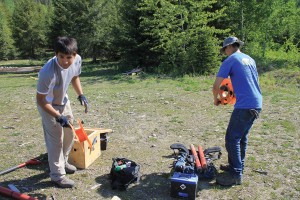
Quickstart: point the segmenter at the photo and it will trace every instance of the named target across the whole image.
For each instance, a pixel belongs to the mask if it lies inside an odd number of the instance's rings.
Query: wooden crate
[[[93,145],[93,149],[90,149],[88,142],[86,141],[80,143],[77,139],[74,139],[74,144],[69,156],[68,162],[73,165],[77,167],[77,168],[84,169],[88,167],[101,155],[100,144],[100,131],[96,130],[90,130],[84,129],[89,138]]]
[[[85,130],[89,130],[93,131],[96,130],[100,132],[100,147],[101,151],[102,151],[106,150],[107,146],[108,138],[108,133],[112,133],[113,131],[112,129],[100,128],[85,128]]]
[[[113,132],[112,131],[111,129],[97,128],[84,128],[85,131],[93,145],[93,149],[91,150],[87,141],[81,142],[81,143],[75,138],[73,147],[69,155],[68,162],[78,168],[83,169],[88,168],[101,154],[101,148],[100,143],[101,145],[100,138],[100,134]]]

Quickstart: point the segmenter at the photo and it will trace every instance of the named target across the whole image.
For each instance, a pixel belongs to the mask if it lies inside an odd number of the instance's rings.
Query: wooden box
[[[70,152],[68,160],[69,163],[77,167],[77,168],[84,169],[88,167],[101,155],[100,144],[100,131],[98,130],[88,129],[84,129],[88,137],[92,144],[93,148],[91,150],[87,141],[79,142],[75,137],[73,147]]]

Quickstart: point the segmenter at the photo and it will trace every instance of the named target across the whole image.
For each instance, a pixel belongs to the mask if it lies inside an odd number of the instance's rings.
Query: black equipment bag
[[[112,189],[126,190],[130,183],[139,182],[140,178],[140,165],[133,161],[125,158],[112,158],[113,161],[110,173],[111,185]]]

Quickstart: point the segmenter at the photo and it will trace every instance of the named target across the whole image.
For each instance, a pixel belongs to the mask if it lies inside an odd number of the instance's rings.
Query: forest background
[[[57,36],[67,35],[78,39],[79,53],[83,58],[83,67],[81,79],[85,93],[91,104],[90,110],[86,115],[76,99],[77,96],[73,90],[69,91],[74,116],[82,118],[86,127],[101,127],[110,128],[115,131],[110,135],[107,149],[88,169],[80,170],[69,177],[76,182],[76,189],[59,190],[50,182],[48,164],[28,167],[0,176],[1,186],[6,187],[12,183],[23,193],[42,199],[110,199],[114,196],[118,196],[122,199],[170,199],[170,165],[173,161],[173,154],[169,146],[175,142],[199,145],[205,147],[221,146],[223,150],[221,159],[214,162],[215,166],[225,162],[227,157],[224,145],[224,136],[232,108],[228,106],[213,106],[211,89],[217,69],[224,58],[219,51],[223,40],[231,34],[246,42],[242,50],[256,60],[260,76],[260,84],[264,99],[263,110],[251,133],[244,181],[242,186],[227,188],[220,187],[212,181],[200,180],[197,190],[198,199],[268,200],[279,199],[300,199],[299,126],[300,59],[299,52],[300,25],[299,0],[138,0],[0,0],[0,68],[21,68],[31,66],[40,66],[54,55],[52,45]],[[0,74],[0,87],[1,93],[0,114],[1,118],[0,131],[0,168],[4,170],[38,155],[46,153],[40,117],[36,109],[35,93],[38,74],[35,72],[26,74]],[[113,157],[127,157],[141,164],[141,183],[133,186],[126,192],[111,190],[108,177]],[[139,67],[146,71],[137,76],[128,76],[121,73]]]
[[[246,43],[242,50],[254,58],[260,71],[268,71],[275,68],[292,67],[298,68],[300,64],[299,52],[300,26],[300,0],[294,0],[157,0],[23,0],[0,0],[0,60],[28,59],[45,61],[53,55],[52,44],[54,39],[58,36],[70,36],[76,38],[80,49],[79,54],[85,59],[89,59],[94,63],[117,62],[116,69],[127,70],[138,67],[147,72],[174,75],[202,75],[214,73],[223,59],[219,51],[223,40],[230,35],[236,36]]]

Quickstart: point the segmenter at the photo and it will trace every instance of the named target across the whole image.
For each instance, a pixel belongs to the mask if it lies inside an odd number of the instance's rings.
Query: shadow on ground
[[[131,184],[126,191],[112,190],[111,187],[111,182],[108,174],[97,177],[95,181],[101,185],[98,191],[101,196],[105,198],[112,198],[113,196],[117,196],[122,199],[162,199],[166,200],[171,199],[175,199],[170,196],[171,189],[170,174],[168,173],[151,173],[153,174],[142,175],[139,183]],[[224,189],[217,185],[216,184],[214,179],[199,179],[197,188],[196,193],[197,197],[201,196],[201,192],[205,190],[218,189]]]

